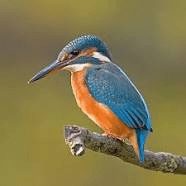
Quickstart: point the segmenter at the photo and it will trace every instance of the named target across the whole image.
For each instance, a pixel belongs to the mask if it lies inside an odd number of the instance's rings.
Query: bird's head
[[[69,43],[63,48],[58,57],[56,61],[53,62],[53,63],[46,67],[29,80],[29,83],[33,82],[42,78],[51,73],[55,73],[65,69],[68,70],[73,71],[77,71],[81,70],[85,67],[93,65],[99,65],[103,63],[106,63],[111,62],[111,55],[109,50],[105,43],[103,42],[102,41],[99,37],[91,35],[86,35],[88,36],[82,36],[75,39]]]

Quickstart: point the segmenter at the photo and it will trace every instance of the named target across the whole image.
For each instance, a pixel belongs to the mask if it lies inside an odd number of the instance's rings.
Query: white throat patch
[[[80,71],[84,69],[86,67],[88,67],[92,65],[88,63],[84,63],[86,64],[75,64],[69,65],[63,69],[68,70],[72,72]]]
[[[111,60],[107,57],[98,52],[94,52],[92,56],[93,57],[99,59],[100,61],[111,62]]]

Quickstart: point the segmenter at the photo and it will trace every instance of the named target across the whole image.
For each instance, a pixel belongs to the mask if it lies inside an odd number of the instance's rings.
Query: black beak
[[[64,67],[68,65],[68,63],[63,63],[56,60],[57,61],[55,61],[51,64],[46,67],[39,72],[28,81],[28,85],[29,84],[40,79],[45,77],[46,76],[50,73],[52,72],[59,71]]]

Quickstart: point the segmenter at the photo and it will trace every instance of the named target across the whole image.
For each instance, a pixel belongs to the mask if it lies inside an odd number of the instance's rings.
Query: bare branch
[[[140,164],[138,159],[133,149],[132,145],[120,141],[111,137],[104,136],[100,134],[93,132],[85,128],[80,127],[75,125],[68,125],[70,126],[65,126],[65,137],[66,145],[67,143],[70,147],[72,154],[76,156],[80,156],[84,154],[85,153],[85,149],[87,148],[94,151],[99,152],[110,155],[115,156],[126,162],[151,170],[156,171],[161,171],[165,173],[184,174],[186,174],[186,157],[178,156],[170,153],[160,152],[156,153],[146,150],[145,151],[145,160],[144,164]]]

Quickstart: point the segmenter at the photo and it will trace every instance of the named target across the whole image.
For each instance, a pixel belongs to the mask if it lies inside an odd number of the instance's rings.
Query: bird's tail
[[[143,163],[144,161],[144,145],[147,137],[149,133],[149,130],[143,129],[136,129],[137,138],[138,148],[138,154],[140,162]]]

